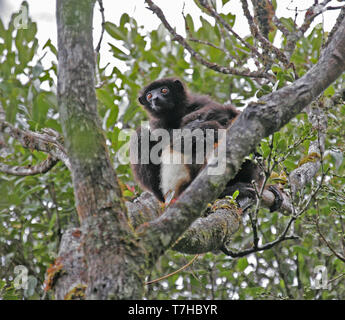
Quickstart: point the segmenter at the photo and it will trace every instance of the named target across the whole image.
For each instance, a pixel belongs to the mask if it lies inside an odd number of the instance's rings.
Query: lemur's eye
[[[150,100],[152,97],[152,93],[147,93],[146,98],[148,100]]]
[[[161,89],[161,93],[166,94],[169,92],[169,89],[165,87]]]

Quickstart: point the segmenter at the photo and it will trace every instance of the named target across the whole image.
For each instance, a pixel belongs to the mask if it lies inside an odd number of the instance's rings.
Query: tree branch
[[[12,166],[1,163],[0,164],[0,172],[2,172],[8,174],[19,176],[26,176],[40,174],[48,172],[51,169],[57,164],[59,160],[49,155],[47,159],[34,166],[28,166],[24,167],[20,166]]]
[[[336,22],[328,36],[326,43],[325,42],[324,47],[327,47],[332,38],[334,34],[338,28],[340,24],[343,20],[345,16],[345,4],[341,9],[341,10],[337,18]]]
[[[97,0],[99,4],[99,8],[101,15],[102,19],[101,30],[101,35],[98,43],[95,49],[96,52],[99,53],[101,45],[102,42],[105,29],[105,17],[104,12],[103,1],[101,0]]]
[[[279,60],[287,67],[291,66],[290,65],[289,61],[285,54],[279,49],[274,46],[269,40],[264,37],[257,27],[249,11],[248,6],[247,0],[241,0],[243,11],[248,21],[252,35],[259,40],[265,50],[273,52],[276,56],[278,60]]]
[[[221,250],[224,244],[230,241],[231,236],[238,230],[241,225],[241,219],[242,210],[238,208],[227,199],[222,199],[216,201],[211,210],[210,214],[204,218],[199,218],[192,223],[192,224],[172,248],[174,250],[184,253],[190,254],[203,253]]]
[[[302,37],[309,28],[313,20],[320,14],[327,10],[331,10],[331,8],[326,6],[329,1],[327,0],[320,4],[313,4],[310,8],[306,10],[304,21],[301,27],[299,28],[296,27],[296,30],[292,32],[285,28],[277,17],[274,16],[273,20],[275,24],[278,28],[283,33],[287,40],[286,46],[285,46],[284,50],[289,61],[295,49],[297,41],[302,38]],[[335,24],[331,32],[330,33],[326,43],[324,46],[325,48],[327,46],[333,34],[337,29],[345,14],[345,9],[344,11],[345,6],[343,6],[341,11]]]
[[[43,165],[47,168],[48,163],[52,164],[53,159],[60,160],[64,163],[69,170],[71,169],[70,161],[63,146],[60,141],[62,140],[58,132],[52,129],[43,129],[43,133],[38,133],[27,130],[16,128],[11,124],[5,121],[0,121],[0,132],[6,133],[15,139],[24,147],[31,150],[35,150],[45,152],[49,154],[53,158]],[[33,170],[39,170],[38,167]],[[7,169],[11,171],[9,167]]]
[[[152,220],[158,217],[162,213],[162,209],[158,200],[149,192],[145,191],[137,198],[131,202],[127,201],[126,203],[127,211],[128,218],[133,228],[135,229],[142,224]]]
[[[296,194],[297,190],[301,190],[306,184],[310,182],[319,170],[321,165],[321,162],[323,158],[325,139],[325,135],[327,124],[327,118],[325,114],[321,108],[316,104],[312,104],[306,108],[309,120],[316,131],[317,129],[318,139],[311,142],[309,148],[307,157],[305,157],[307,160],[297,168],[290,173],[289,177],[289,181],[293,197]]]
[[[319,224],[319,217],[318,217],[315,219],[316,223],[317,231],[320,236],[320,237],[322,240],[333,254],[340,260],[345,263],[345,256],[344,256],[340,254],[336,251],[334,249],[331,244],[330,244],[322,233]]]

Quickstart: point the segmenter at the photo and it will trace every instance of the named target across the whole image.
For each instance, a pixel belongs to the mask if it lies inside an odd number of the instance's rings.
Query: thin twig
[[[345,262],[345,257],[340,254],[334,250],[334,249],[331,245],[326,239],[324,235],[322,233],[320,229],[319,222],[319,216],[315,219],[317,231],[320,236],[322,240],[333,254],[340,260],[343,262]]]
[[[101,31],[101,35],[97,46],[95,50],[98,54],[100,51],[100,49],[103,38],[104,33],[105,29],[105,18],[104,11],[103,2],[102,0],[98,0],[99,5],[102,19],[102,25],[101,23],[102,28]]]
[[[300,238],[296,235],[286,236],[292,224],[297,218],[297,216],[292,216],[289,221],[285,228],[285,229],[281,235],[273,241],[265,244],[265,245],[254,247],[237,252],[233,252],[223,247],[222,250],[224,253],[232,257],[242,257],[255,252],[267,250],[271,248],[281,242],[287,240],[296,240]]]
[[[328,280],[328,284],[337,280],[345,276],[345,273],[343,273],[339,275],[332,279]]]
[[[146,284],[146,285],[158,282],[167,278],[182,271],[192,264],[200,255],[201,254],[196,254],[191,261],[190,261],[182,267],[175,271],[171,273],[161,277],[157,279],[152,280],[144,283]]]
[[[325,49],[327,47],[331,40],[334,34],[338,28],[340,24],[343,20],[345,16],[345,6],[343,6],[336,20],[335,24],[332,29],[328,36],[326,43],[324,45]]]

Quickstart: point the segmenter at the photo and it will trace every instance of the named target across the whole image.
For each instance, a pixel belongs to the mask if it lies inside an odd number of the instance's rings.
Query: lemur
[[[167,78],[153,81],[140,92],[139,101],[149,113],[150,130],[140,126],[136,131],[137,140],[131,139],[131,152],[137,147],[139,163],[131,163],[132,170],[135,178],[143,188],[153,193],[159,201],[163,202],[170,191],[176,199],[188,186],[192,182],[204,165],[196,165],[193,158],[192,164],[165,164],[165,158],[170,157],[174,149],[172,138],[174,129],[200,129],[204,132],[208,129],[225,129],[233,123],[241,112],[232,105],[223,105],[214,101],[208,96],[190,93],[182,82],[176,78]],[[238,203],[242,197],[256,198],[252,184],[253,179],[259,188],[263,182],[263,177],[260,167],[250,160],[245,160],[236,176],[228,182],[220,197],[231,195],[239,189]],[[151,140],[154,129],[164,129],[168,131],[170,136],[170,145],[164,146],[159,154],[161,158],[161,162],[155,163],[149,159],[147,164],[140,164],[141,152],[141,145],[145,134],[149,139],[149,152],[160,142]],[[274,211],[280,208],[282,198],[280,190],[274,186],[267,186],[274,194],[276,199],[270,210]],[[195,137],[191,146],[195,147]]]

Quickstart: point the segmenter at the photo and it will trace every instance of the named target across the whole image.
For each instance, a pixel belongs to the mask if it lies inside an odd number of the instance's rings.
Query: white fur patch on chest
[[[179,152],[170,149],[170,146],[163,149],[161,159],[161,189],[164,196],[169,192],[174,191],[175,193],[175,198],[178,194],[179,188],[185,183],[190,181],[191,179],[190,173],[187,167],[184,163],[184,155]]]

